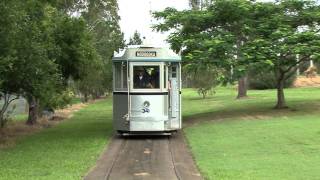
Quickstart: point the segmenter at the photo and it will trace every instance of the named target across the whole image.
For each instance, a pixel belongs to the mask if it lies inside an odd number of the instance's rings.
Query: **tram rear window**
[[[137,89],[159,89],[160,87],[160,70],[159,66],[135,66],[133,67],[134,81],[134,88]]]
[[[115,63],[114,66],[114,83],[115,91],[126,91],[127,89],[127,64],[125,63]]]

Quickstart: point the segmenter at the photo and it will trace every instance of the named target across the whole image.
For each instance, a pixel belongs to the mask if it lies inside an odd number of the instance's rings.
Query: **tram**
[[[180,129],[182,125],[181,122],[181,57],[176,54],[168,48],[145,46],[142,45],[138,46],[130,46],[117,56],[112,57],[113,69],[113,122],[115,130],[120,134],[132,134],[157,133],[170,134]]]

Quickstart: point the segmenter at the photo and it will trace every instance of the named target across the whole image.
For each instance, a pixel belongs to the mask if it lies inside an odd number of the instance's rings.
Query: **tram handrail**
[[[127,93],[128,91],[127,97],[128,105],[127,110],[128,108],[128,113],[127,113],[128,115],[126,120],[129,121],[131,116],[131,107],[130,92],[130,84],[129,69],[130,69],[129,66],[129,61],[127,58]]]

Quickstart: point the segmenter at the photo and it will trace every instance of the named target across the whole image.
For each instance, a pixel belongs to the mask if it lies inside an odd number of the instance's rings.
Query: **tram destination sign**
[[[157,55],[156,51],[136,51],[136,57],[156,57]]]

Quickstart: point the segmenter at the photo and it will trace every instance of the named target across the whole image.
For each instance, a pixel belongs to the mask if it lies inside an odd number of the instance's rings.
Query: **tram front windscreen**
[[[133,67],[134,83],[134,89],[159,89],[160,87],[160,70],[159,66],[135,66]]]

